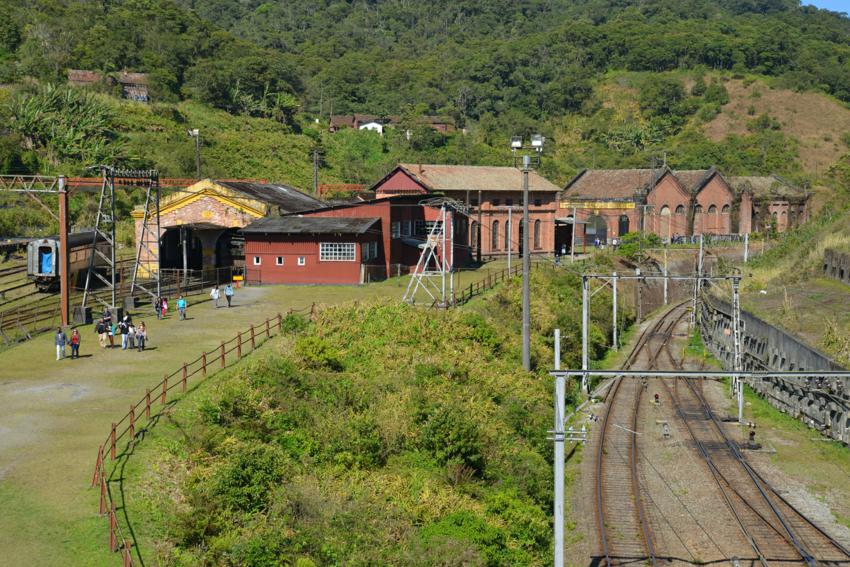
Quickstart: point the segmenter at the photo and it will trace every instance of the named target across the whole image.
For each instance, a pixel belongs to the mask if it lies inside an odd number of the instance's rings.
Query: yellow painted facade
[[[617,202],[603,201],[561,201],[560,208],[565,209],[570,209],[574,208],[581,209],[592,209],[596,210],[611,209],[636,209],[636,204],[632,201]]]

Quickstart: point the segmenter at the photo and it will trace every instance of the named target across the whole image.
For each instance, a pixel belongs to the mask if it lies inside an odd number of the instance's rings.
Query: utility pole
[[[745,265],[748,261],[749,235],[749,233],[745,233],[744,236],[744,241],[743,262]]]
[[[733,377],[733,391],[737,394],[738,416],[739,423],[743,423],[743,385],[738,374],[742,369],[741,337],[740,320],[740,296],[739,292],[740,276],[732,279],[732,307],[733,369],[735,373]]]
[[[617,273],[613,271],[612,277],[613,299],[613,350],[618,351],[618,300],[618,286],[617,284],[618,280]]]
[[[318,148],[314,148],[313,153],[313,191],[314,195],[318,195],[318,191],[319,171],[318,161],[319,157]]]
[[[582,376],[582,391],[588,393],[588,377],[587,370],[589,369],[588,364],[588,307],[589,299],[588,286],[589,284],[587,276],[582,275],[582,369],[584,372]]]
[[[187,252],[187,229],[181,225],[180,232],[182,243],[183,276],[183,283],[184,289],[188,284],[188,275],[187,271],[188,267]]]
[[[668,305],[668,277],[667,279],[668,271],[668,258],[667,249],[665,246],[664,251],[664,275],[665,277],[663,281],[663,297],[664,305]]]
[[[70,275],[69,264],[70,258],[68,244],[69,221],[68,208],[68,194],[66,186],[66,180],[64,176],[59,176],[58,181],[59,234],[60,241],[58,263],[59,261],[60,285],[60,313],[61,325],[64,327],[69,325],[70,321]]]
[[[571,253],[570,251],[571,257],[571,263],[574,263],[575,259],[576,234],[577,216],[577,208],[573,206],[573,217],[572,234]]]
[[[554,515],[554,567],[563,567],[564,563],[564,501],[565,437],[564,427],[566,376],[556,376],[555,381],[554,430]],[[554,366],[556,370],[561,370],[561,360],[560,329],[555,329],[554,352]]]
[[[523,159],[523,226],[524,226],[522,242],[523,248],[523,273],[522,322],[523,344],[522,350],[523,368],[527,371],[531,371],[530,352],[530,258],[528,242],[529,210],[529,178],[530,156],[524,154]]]

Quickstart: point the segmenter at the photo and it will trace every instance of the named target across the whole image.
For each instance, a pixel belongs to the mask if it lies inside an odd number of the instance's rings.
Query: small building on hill
[[[142,250],[141,269],[142,277],[156,270],[156,258],[149,251],[160,250],[160,266],[164,269],[179,269],[184,267],[184,247],[185,251],[185,267],[194,270],[231,267],[241,269],[244,265],[244,242],[241,229],[257,219],[270,215],[278,215],[318,209],[325,206],[323,202],[288,185],[238,181],[224,181],[207,179],[162,198],[160,205],[160,237],[158,241],[152,232],[147,238]],[[141,238],[144,211],[136,208],[131,215],[135,220],[137,245]]]
[[[123,71],[116,74],[105,75],[99,72],[90,70],[68,69],[67,73],[68,83],[73,86],[80,87],[91,87],[102,84],[120,87],[123,98],[140,102],[150,102],[148,89],[149,79],[148,74]]]
[[[385,128],[397,127],[402,119],[397,115],[383,116],[364,114],[353,114],[351,115],[332,115],[329,120],[329,131],[333,133],[344,128],[350,128],[358,130],[369,130],[383,134]],[[417,122],[444,134],[455,131],[455,124],[450,118],[439,116],[423,116],[417,118]]]
[[[568,183],[560,197],[560,209],[570,217],[573,209],[580,223],[586,223],[581,234],[587,243],[598,240],[606,242],[630,232],[643,230],[655,234],[668,241],[677,237],[703,234],[724,235],[764,230],[763,215],[777,215],[776,226],[781,232],[791,224],[782,217],[782,211],[794,211],[796,223],[806,218],[808,197],[807,193],[777,177],[725,177],[716,168],[675,171],[665,167],[657,169],[583,170]]]
[[[513,253],[521,253],[523,195],[521,170],[513,167],[424,164],[407,164],[401,163],[372,187],[377,197],[406,195],[421,196],[445,195],[467,205],[469,211],[467,231],[472,254],[477,258],[483,257],[506,256],[509,250]],[[529,174],[530,214],[529,244],[533,254],[551,254],[570,238],[567,225],[557,222],[557,198],[560,188],[532,170]]]

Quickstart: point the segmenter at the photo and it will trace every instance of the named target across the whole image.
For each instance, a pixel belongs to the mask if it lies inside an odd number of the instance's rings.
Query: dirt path
[[[135,323],[144,320],[149,329],[151,348],[144,352],[100,349],[91,326],[79,328],[83,339],[80,359],[56,361],[51,333],[0,353],[0,473],[0,565],[117,565],[120,559],[107,553],[107,521],[97,516],[97,491],[88,488],[99,443],[105,439],[112,421],[120,418],[148,387],[161,379],[162,374],[199,355],[202,350],[211,351],[238,331],[292,307],[300,308],[314,301],[328,303],[386,295],[400,295],[396,282],[387,282],[366,287],[273,287],[238,289],[233,308],[214,308],[206,296],[198,296],[190,301],[187,321],[177,321],[176,313],[159,322],[147,310],[134,314]]]

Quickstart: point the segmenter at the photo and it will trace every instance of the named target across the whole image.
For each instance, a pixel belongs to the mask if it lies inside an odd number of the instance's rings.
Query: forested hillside
[[[87,165],[106,162],[160,169],[166,176],[194,175],[193,149],[185,128],[201,128],[204,176],[264,178],[310,187],[312,149],[320,149],[322,182],[373,182],[398,160],[480,164],[511,164],[505,145],[509,135],[542,132],[548,139],[541,172],[561,184],[582,167],[647,167],[664,161],[675,167],[719,166],[729,173],[780,173],[812,183],[849,149],[843,125],[850,124],[850,18],[787,0],[602,0],[379,2],[318,1],[308,3],[212,0],[7,1],[0,8],[0,171],[81,173]],[[105,74],[128,70],[149,73],[152,103],[147,105],[118,100],[115,90],[105,87],[94,93],[64,87],[68,68],[95,70]],[[383,138],[367,132],[326,133],[328,115],[353,112],[399,116],[409,139],[398,130]],[[421,123],[422,115],[446,115],[467,133],[439,134]],[[825,129],[806,115],[806,108],[821,108],[817,117],[838,116]],[[800,115],[781,112],[796,105]],[[807,92],[805,103],[793,98]]]

